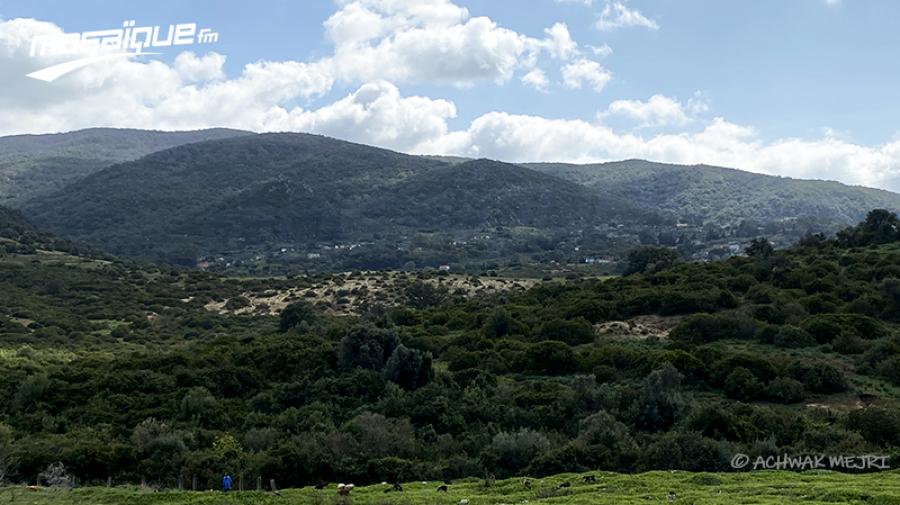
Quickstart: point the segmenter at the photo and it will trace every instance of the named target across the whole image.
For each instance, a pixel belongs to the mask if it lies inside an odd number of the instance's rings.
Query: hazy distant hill
[[[26,231],[33,231],[33,226],[17,211],[0,205],[0,238],[10,238],[14,239]]]
[[[133,160],[153,152],[188,143],[246,135],[250,133],[225,129],[211,129],[195,131],[173,132],[103,128],[94,128],[65,133],[45,135],[23,135],[0,137],[0,204],[15,207],[19,206],[29,199],[55,191],[69,183],[115,163]]]
[[[733,169],[702,165],[689,166],[657,163],[640,160],[627,160],[618,162],[582,165],[553,163],[529,163],[524,166],[580,184],[604,194],[615,195],[644,208],[651,208],[688,221],[727,224],[745,220],[770,221],[791,218],[814,217],[821,222],[849,225],[862,219],[868,210],[875,208],[900,209],[900,195],[882,190],[846,185],[835,182],[804,180],[758,174]]]
[[[23,209],[35,223],[64,236],[79,239],[114,253],[186,261],[202,255],[284,243],[307,247],[318,242],[377,241],[418,231],[448,233],[461,230],[503,227],[541,228],[555,233],[636,214],[613,199],[605,200],[582,186],[516,165],[480,160],[454,165],[434,160],[308,134],[266,134],[190,144],[152,154],[139,160],[109,167],[46,197],[31,200]]]

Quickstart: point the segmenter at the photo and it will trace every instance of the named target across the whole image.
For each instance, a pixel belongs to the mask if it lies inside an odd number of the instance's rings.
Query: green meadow
[[[0,502],[34,505],[67,505],[72,504],[111,505],[129,504],[144,505],[190,505],[199,504],[232,505],[303,504],[318,505],[459,504],[465,500],[471,505],[530,504],[640,504],[657,503],[704,504],[862,504],[873,505],[900,504],[900,473],[895,471],[855,475],[825,471],[793,472],[699,473],[672,471],[629,475],[601,472],[586,474],[563,474],[531,481],[530,489],[518,478],[497,481],[488,486],[483,480],[472,479],[451,483],[446,493],[436,492],[440,482],[403,483],[403,492],[385,492],[389,485],[374,485],[355,488],[349,497],[338,496],[335,483],[322,490],[307,488],[279,490],[278,494],[269,492],[157,491],[150,488],[128,487],[63,489],[12,487],[0,489]],[[595,475],[596,483],[582,482],[585,475]],[[563,481],[572,484],[567,488],[558,487]]]

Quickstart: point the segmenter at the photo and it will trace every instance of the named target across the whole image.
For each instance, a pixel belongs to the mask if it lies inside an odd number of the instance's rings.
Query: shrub
[[[728,374],[725,380],[723,388],[727,396],[731,398],[743,401],[753,400],[759,397],[763,390],[762,384],[752,372],[742,367],[738,367]]]
[[[748,339],[753,337],[757,327],[756,323],[751,320],[735,315],[719,315],[699,314],[688,318],[677,325],[670,333],[670,338],[674,341],[681,343],[688,343],[696,345],[724,339]]]
[[[847,390],[847,383],[842,373],[833,366],[823,362],[810,362],[799,360],[793,362],[788,366],[786,371],[789,376],[801,382],[810,391],[814,393],[829,394],[841,392]]]
[[[550,340],[561,341],[571,345],[577,345],[589,343],[594,340],[594,334],[592,325],[586,320],[581,318],[571,320],[555,319],[542,324],[538,331],[538,335],[541,340]]]
[[[768,396],[771,400],[781,403],[794,403],[802,401],[805,397],[804,385],[800,382],[794,379],[787,377],[778,377],[770,382],[766,388]]]

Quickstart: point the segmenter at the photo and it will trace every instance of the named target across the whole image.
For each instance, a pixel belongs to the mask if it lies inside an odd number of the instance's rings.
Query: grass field
[[[131,487],[59,489],[14,487],[0,488],[0,502],[33,505],[62,505],[75,504],[108,505],[130,504],[143,505],[192,505],[196,504],[235,505],[301,504],[320,505],[368,505],[413,504],[458,505],[464,499],[471,505],[528,504],[637,504],[660,503],[695,504],[835,504],[900,505],[900,474],[896,471],[855,475],[821,471],[801,472],[754,472],[721,474],[678,472],[656,472],[634,475],[625,475],[602,472],[594,473],[596,483],[582,483],[583,475],[565,474],[533,481],[530,490],[518,479],[501,480],[486,488],[482,480],[459,481],[450,485],[447,493],[437,493],[438,482],[404,484],[404,492],[383,492],[389,486],[377,485],[355,488],[350,499],[337,496],[334,483],[321,492],[311,488],[282,490],[278,496],[265,492],[234,492],[226,494],[214,491],[193,492],[161,491]],[[563,481],[571,482],[571,488],[558,488]]]

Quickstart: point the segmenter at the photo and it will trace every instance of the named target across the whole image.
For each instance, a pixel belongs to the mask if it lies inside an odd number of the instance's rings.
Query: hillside
[[[18,207],[31,198],[42,196],[57,190],[74,181],[112,164],[136,159],[149,153],[188,143],[250,134],[235,130],[222,129],[170,132],[105,128],[93,128],[66,133],[45,135],[23,135],[0,137],[0,205]]]
[[[727,484],[756,476],[692,475],[681,472],[729,472],[733,455],[891,455],[900,450],[900,226],[896,215],[872,211],[865,222],[833,239],[819,238],[790,249],[708,263],[683,263],[611,279],[584,278],[540,283],[527,289],[464,294],[440,284],[443,274],[404,273],[403,295],[385,300],[376,289],[383,272],[249,279],[44,251],[0,252],[0,371],[7,379],[0,384],[0,469],[14,482],[29,482],[58,461],[81,483],[147,484],[172,489],[197,477],[200,489],[210,489],[226,471],[251,483],[274,479],[282,489],[329,482],[357,483],[451,481],[449,495],[458,504],[460,491],[497,486],[508,499],[561,502],[569,495],[601,490],[661,497],[660,488],[692,501],[698,485],[719,504],[740,501]],[[352,314],[334,315],[327,307],[351,295],[369,299]],[[262,298],[295,293],[277,317],[257,304]],[[589,472],[601,482],[558,487],[566,472]],[[338,300],[312,302],[318,286],[343,279],[347,285],[333,288]],[[426,485],[413,484],[406,495],[378,493],[389,503],[420,496]],[[847,481],[840,475],[811,473],[818,485]],[[821,494],[821,502],[853,502],[846,494]],[[786,477],[799,493],[808,493],[804,477]],[[831,491],[879,496],[879,487]],[[652,477],[613,474],[679,469]],[[50,496],[39,490],[27,501],[39,503]],[[360,490],[360,503],[371,501],[372,488]],[[181,495],[159,493],[177,503]],[[535,479],[529,490],[519,478]],[[302,497],[316,497],[308,487]]]
[[[900,209],[900,195],[882,190],[844,185],[836,182],[805,180],[764,175],[732,169],[703,165],[690,166],[656,163],[640,160],[581,165],[553,163],[529,163],[524,165],[535,170],[563,178],[595,190],[603,195],[616,195],[640,206],[672,215],[685,222],[737,225],[742,219],[762,222],[801,218],[812,220],[832,229],[859,221],[872,208]]]
[[[302,134],[268,134],[185,145],[149,155],[139,160],[109,167],[46,197],[34,199],[22,209],[35,223],[59,234],[101,247],[112,253],[192,264],[199,258],[234,251],[247,252],[284,247],[313,252],[321,245],[368,244],[395,251],[417,233],[437,233],[450,240],[455,233],[525,229],[525,233],[563,233],[635,214],[613,198],[604,199],[576,184],[514,165],[478,160],[456,165],[317,136]],[[397,258],[394,267],[407,260]]]

